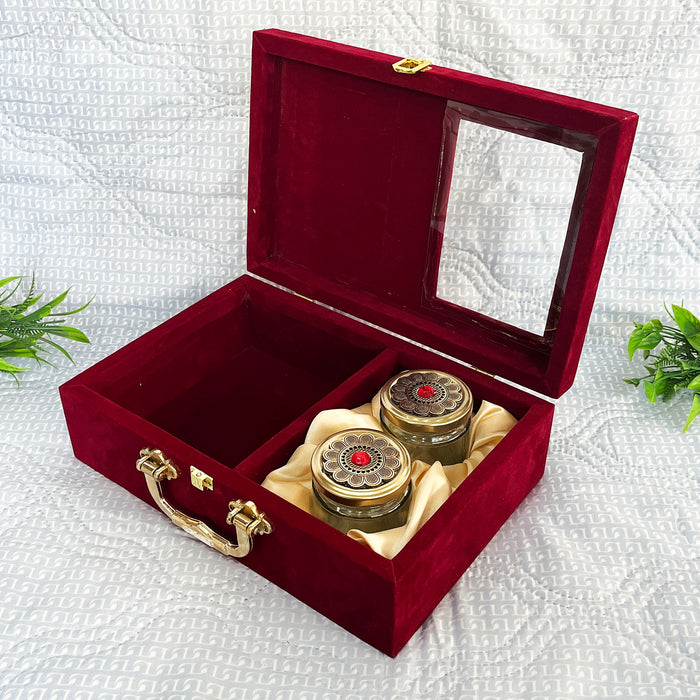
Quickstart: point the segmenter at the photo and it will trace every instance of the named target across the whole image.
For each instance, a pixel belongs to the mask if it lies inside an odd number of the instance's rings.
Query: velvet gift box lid
[[[616,211],[637,122],[634,113],[436,66],[416,74],[401,74],[392,69],[397,57],[276,30],[254,32],[251,93],[248,234],[248,270],[301,294],[545,394],[558,397],[573,383]],[[582,154],[544,331],[539,334],[440,298],[437,293],[441,251],[459,123],[463,120],[564,147]]]

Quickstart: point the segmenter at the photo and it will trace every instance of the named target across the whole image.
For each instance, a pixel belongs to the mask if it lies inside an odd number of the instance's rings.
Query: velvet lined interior
[[[103,389],[104,395],[222,463],[233,467],[365,365],[381,348],[358,338],[350,338],[323,328],[313,316],[285,313],[265,296],[250,290],[240,296],[231,310],[188,332],[184,329],[170,345],[167,353],[142,357],[135,371]]]
[[[414,92],[303,63],[286,61],[281,64],[281,87],[274,185],[270,183],[271,255],[309,271],[310,276],[331,277],[339,285],[401,300],[402,305],[416,306],[420,301],[420,286],[426,258],[435,183],[437,179],[445,99]],[[410,124],[420,125],[420,139]],[[396,181],[405,183],[401,188],[392,186]]]
[[[228,467],[236,467],[238,473],[260,484],[270,471],[283,464],[302,441],[312,419],[322,410],[344,407],[352,408],[369,401],[389,378],[406,369],[436,368],[461,376],[471,388],[476,411],[483,397],[500,404],[520,420],[532,406],[531,397],[494,379],[419,347],[402,342],[388,343],[390,337],[329,310],[244,276],[79,375],[87,384],[109,400]],[[215,337],[217,342],[202,342]]]

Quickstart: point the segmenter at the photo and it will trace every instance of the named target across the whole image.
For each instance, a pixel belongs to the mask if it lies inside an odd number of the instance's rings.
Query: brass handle
[[[234,500],[229,503],[229,512],[226,519],[226,523],[236,528],[237,545],[217,533],[201,521],[183,513],[169,504],[162,491],[161,482],[178,478],[179,474],[174,464],[157,449],[145,448],[140,451],[140,457],[136,463],[136,468],[144,474],[149,492],[157,505],[175,524],[190,534],[223,554],[239,558],[246,556],[252,549],[254,536],[260,534],[269,534],[274,530],[264,513],[259,513],[255,504],[251,501]]]

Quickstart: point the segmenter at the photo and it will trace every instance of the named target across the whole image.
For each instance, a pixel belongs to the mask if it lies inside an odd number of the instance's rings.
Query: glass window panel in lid
[[[575,237],[578,218],[576,193],[582,179],[582,156],[580,144],[567,138],[566,133],[520,119],[450,102],[445,115],[444,160],[453,158],[452,163],[444,163],[439,189],[437,201],[447,205],[436,217],[444,216],[444,222],[433,222],[444,229],[437,284],[437,297],[544,338],[555,329],[568,263],[561,256]]]

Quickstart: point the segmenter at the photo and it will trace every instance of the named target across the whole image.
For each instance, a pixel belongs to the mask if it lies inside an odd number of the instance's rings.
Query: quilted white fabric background
[[[0,30],[0,277],[35,272],[40,286],[55,294],[72,284],[71,300],[96,299],[77,320],[93,344],[74,349],[75,367],[58,358],[58,372],[45,367],[26,374],[20,390],[0,376],[0,698],[429,698],[700,697],[700,424],[682,436],[688,399],[654,407],[620,378],[631,374],[624,349],[631,322],[661,313],[663,302],[681,302],[700,314],[699,152],[700,6],[683,0],[364,2],[353,0],[189,3],[183,0],[2,0]],[[274,26],[399,55],[427,56],[435,63],[630,109],[641,118],[612,241],[576,383],[558,403],[545,477],[396,659],[385,657],[263,579],[179,532],[161,515],[77,461],[71,452],[57,391],[59,384],[244,271],[248,107],[251,31]],[[459,298],[473,270],[459,266],[443,283]]]

